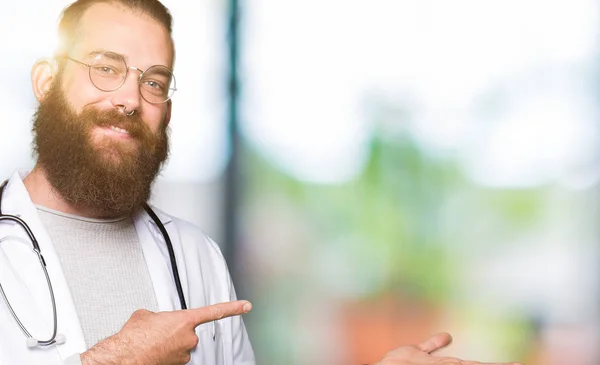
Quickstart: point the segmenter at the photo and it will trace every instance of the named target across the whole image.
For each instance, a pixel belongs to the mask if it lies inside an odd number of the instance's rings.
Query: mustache
[[[109,127],[113,126],[119,128],[127,130],[130,136],[135,138],[139,138],[152,133],[149,128],[143,120],[137,113],[131,116],[127,116],[121,112],[115,109],[105,111],[101,111],[91,108],[83,111],[81,114],[82,119],[96,126],[103,127]]]

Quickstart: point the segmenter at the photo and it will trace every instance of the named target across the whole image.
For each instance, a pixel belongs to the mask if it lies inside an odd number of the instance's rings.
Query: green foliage
[[[464,176],[457,161],[432,156],[404,133],[391,138],[384,132],[374,133],[370,148],[370,158],[359,176],[343,184],[323,185],[300,181],[271,164],[269,160],[252,150],[247,150],[249,178],[248,206],[260,207],[263,198],[276,196],[297,211],[313,230],[313,242],[306,242],[316,253],[332,244],[340,253],[340,260],[348,260],[353,276],[347,278],[369,288],[360,292],[367,297],[396,292],[429,301],[444,301],[453,286],[454,274],[460,270],[460,263],[450,259],[452,251],[462,245],[473,245],[469,240],[469,230],[489,229],[490,234],[497,227],[513,232],[527,229],[539,218],[543,208],[544,192],[536,190],[508,191],[478,187]],[[447,207],[448,202],[459,200],[458,205]]]

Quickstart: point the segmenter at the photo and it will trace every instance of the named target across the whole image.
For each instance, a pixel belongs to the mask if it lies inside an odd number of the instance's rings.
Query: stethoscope
[[[0,292],[10,312],[27,339],[26,343],[28,347],[32,348],[37,346],[42,347],[51,345],[64,343],[66,339],[64,335],[57,333],[57,315],[55,297],[51,282],[46,267],[46,263],[43,257],[38,243],[33,233],[24,220],[14,215],[6,215],[2,213],[1,208],[2,196],[8,181],[5,181],[0,187],[0,224],[4,221],[11,221],[16,223],[21,226],[28,236],[33,246],[33,250],[39,260],[45,276],[49,290],[53,312],[53,332],[51,336],[48,340],[39,340],[33,337],[20,320],[11,305],[0,282]],[[145,203],[143,207],[159,229],[167,246],[173,275],[179,298],[181,309],[187,309],[182,287],[175,258],[175,256],[171,240],[164,226],[153,210]]]

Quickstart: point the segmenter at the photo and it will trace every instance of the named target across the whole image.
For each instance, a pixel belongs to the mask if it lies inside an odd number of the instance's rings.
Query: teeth
[[[111,129],[117,132],[121,133],[128,134],[128,131],[124,129],[118,127],[112,126],[110,126],[110,130]]]

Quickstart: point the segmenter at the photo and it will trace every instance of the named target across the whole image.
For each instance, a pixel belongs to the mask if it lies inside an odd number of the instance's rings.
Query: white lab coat
[[[64,359],[76,353],[81,353],[87,350],[78,318],[62,269],[54,248],[22,181],[28,172],[21,171],[14,174],[6,187],[2,201],[2,213],[19,216],[28,224],[39,243],[55,294],[58,319],[58,333],[65,335],[67,341],[63,344],[31,349],[26,346],[26,338],[10,313],[4,301],[0,298],[0,365],[62,365]],[[26,328],[38,339],[47,339],[53,330],[52,309],[45,278],[25,233],[14,223],[1,222],[0,227],[0,283],[6,292],[13,307]],[[191,224],[155,210],[169,234],[173,245],[184,295],[189,309],[237,299],[226,264],[217,245]],[[242,320],[240,316],[219,320],[214,327],[212,323],[197,326],[196,331],[200,341],[189,364],[198,365],[255,365],[254,355]],[[142,211],[135,216],[134,222],[149,270],[160,311],[181,309],[173,278],[167,249],[159,229],[148,215]],[[213,341],[213,331],[217,335]]]

